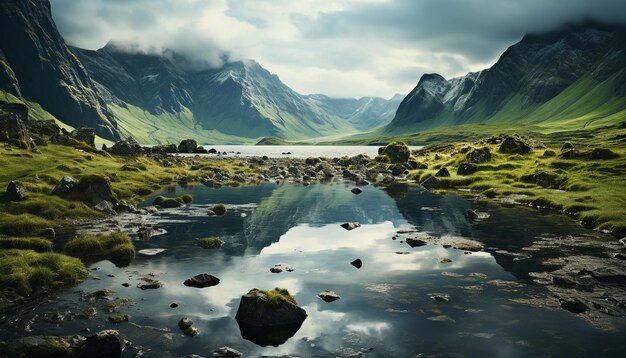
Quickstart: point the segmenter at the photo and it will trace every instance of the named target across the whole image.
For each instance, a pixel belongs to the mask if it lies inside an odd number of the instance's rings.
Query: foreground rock
[[[361,226],[359,223],[353,222],[345,223],[340,225],[340,226],[345,229],[349,231],[350,231]]]
[[[52,194],[55,195],[62,196],[68,193],[74,189],[77,185],[77,181],[73,178],[69,176],[64,176],[55,187],[52,191]]]
[[[242,337],[262,346],[270,345],[275,346],[282,344],[295,334],[307,317],[306,311],[297,305],[294,299],[290,296],[288,291],[283,289],[277,289],[269,291],[263,291],[255,288],[249,291],[246,295],[242,296],[236,317],[238,323],[241,331]]]
[[[184,285],[190,287],[199,288],[203,288],[215,286],[220,283],[220,279],[214,276],[205,273],[194,276],[191,278],[184,281]]]
[[[64,337],[66,336],[31,336],[19,338],[8,343],[0,352],[3,356],[12,357],[56,357],[79,358],[105,358],[120,357],[125,347],[125,340],[117,330],[105,330],[86,337],[80,336]]]
[[[407,163],[410,157],[410,151],[408,147],[405,143],[399,142],[392,142],[386,146],[379,149],[379,154],[387,156],[392,163]]]
[[[143,149],[133,137],[129,137],[126,139],[118,142],[113,145],[108,151],[114,154],[124,156],[130,156],[139,155],[143,153]]]
[[[0,141],[7,142],[12,145],[25,149],[29,149],[32,148],[32,142],[29,133],[23,120],[19,118],[19,116],[13,113],[4,113],[0,115]]]

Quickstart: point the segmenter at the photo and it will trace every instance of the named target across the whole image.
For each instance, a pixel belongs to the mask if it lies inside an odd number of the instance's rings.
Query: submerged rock
[[[204,273],[195,276],[184,281],[184,285],[189,287],[202,288],[210,287],[218,285],[220,283],[220,279],[214,276],[210,275],[206,273]]]
[[[423,246],[427,244],[427,242],[423,240],[411,238],[408,238],[404,241],[411,247],[418,247]]]
[[[351,189],[351,191],[353,194],[358,195],[362,193],[362,190],[359,188],[355,188]]]

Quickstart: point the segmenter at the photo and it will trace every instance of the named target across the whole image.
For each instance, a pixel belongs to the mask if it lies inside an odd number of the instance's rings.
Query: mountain
[[[121,46],[112,43],[96,51],[68,47],[54,25],[49,0],[2,0],[0,13],[0,100],[24,102],[30,106],[34,118],[55,118],[74,127],[86,126],[96,128],[97,134],[108,139],[117,139],[131,135],[144,143],[178,142],[183,138],[193,138],[205,143],[254,143],[261,137],[274,137],[291,140],[350,133],[384,124],[390,121],[399,103],[395,99],[369,98],[340,100],[302,95],[289,88],[276,77],[253,60],[227,62],[218,69],[192,61],[180,54],[167,50],[157,53],[145,53],[127,45]],[[344,102],[349,104],[349,110],[341,107]]]
[[[626,27],[588,22],[583,24],[565,26],[557,30],[542,34],[529,34],[516,44],[508,48],[491,68],[448,80],[437,74],[424,74],[414,88],[401,103],[393,120],[384,128],[383,133],[393,134],[413,132],[434,128],[458,125],[466,123],[527,123],[555,129],[568,129],[600,126],[609,124],[626,115]]]
[[[93,83],[81,63],[71,52],[58,32],[51,16],[49,1],[27,0],[2,0],[0,8],[0,69],[0,90],[13,96],[38,103],[53,115],[64,120],[68,124],[74,126],[91,126],[102,136],[113,137],[116,130],[113,116],[102,99],[96,95]]]

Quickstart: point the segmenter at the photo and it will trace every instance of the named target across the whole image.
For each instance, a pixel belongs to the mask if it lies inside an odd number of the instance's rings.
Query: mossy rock
[[[64,248],[64,253],[71,256],[79,258],[86,263],[92,263],[107,259],[119,267],[127,267],[134,259],[136,254],[134,246],[130,237],[126,234],[119,232],[109,234],[103,235],[85,235],[79,236],[69,241]]]
[[[214,206],[211,209],[215,214],[220,216],[226,214],[227,210],[226,206],[223,204],[218,204]]]
[[[209,238],[204,238],[198,239],[198,245],[204,249],[215,249],[221,247],[224,243],[224,241],[218,238],[214,237],[207,237]]]
[[[411,154],[409,148],[404,142],[395,141],[390,143],[384,147],[379,152],[380,155],[386,155],[389,159],[391,163],[407,163],[409,159]]]

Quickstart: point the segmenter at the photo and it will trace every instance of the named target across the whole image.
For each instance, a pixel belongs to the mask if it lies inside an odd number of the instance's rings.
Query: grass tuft
[[[88,265],[102,260],[108,260],[120,267],[127,267],[134,259],[136,254],[134,246],[130,237],[126,234],[119,232],[103,235],[85,235],[79,236],[71,240],[65,245],[64,252],[71,256],[79,258]]]

